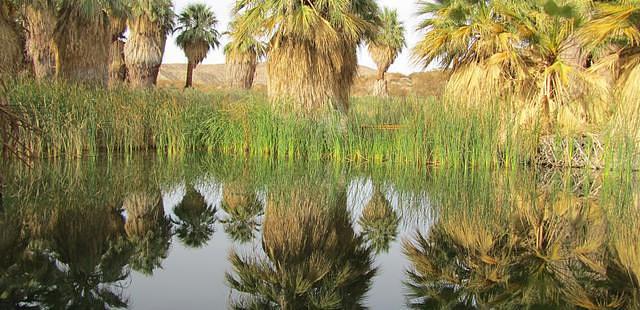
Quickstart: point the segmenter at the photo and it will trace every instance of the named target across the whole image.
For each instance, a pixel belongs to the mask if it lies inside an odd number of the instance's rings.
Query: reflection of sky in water
[[[226,309],[229,301],[234,295],[225,282],[225,272],[233,271],[227,257],[234,248],[241,253],[261,253],[260,235],[249,243],[242,245],[233,242],[224,231],[223,225],[217,222],[216,231],[205,247],[198,249],[187,248],[174,237],[169,256],[162,263],[163,269],[155,271],[151,278],[133,271],[127,293],[130,298],[130,305],[135,309],[177,309],[181,308],[200,309]],[[383,185],[383,192],[394,210],[401,218],[398,237],[391,245],[388,253],[382,253],[376,256],[375,265],[379,270],[365,300],[365,304],[372,309],[400,309],[405,303],[405,290],[402,283],[405,277],[404,272],[408,264],[402,252],[402,239],[413,235],[418,227],[424,232],[431,224],[428,198],[400,193],[391,186]],[[221,207],[223,185],[211,178],[201,178],[193,185],[181,183],[166,187],[162,192],[163,207],[166,215],[175,218],[174,208],[180,204],[186,192],[187,186],[193,186],[204,198],[208,205],[216,207],[218,219],[226,217]],[[373,194],[374,184],[369,178],[357,178],[348,183],[347,194],[347,205],[356,234],[362,231],[357,221]],[[258,191],[258,197],[263,204],[266,200],[266,191]],[[421,213],[420,220],[407,220],[403,214],[413,217]],[[407,209],[413,209],[411,215],[407,214]]]

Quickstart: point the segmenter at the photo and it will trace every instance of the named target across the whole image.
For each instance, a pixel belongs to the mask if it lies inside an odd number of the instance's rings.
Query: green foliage
[[[191,4],[185,8],[183,12],[178,17],[178,27],[176,30],[180,32],[176,40],[177,45],[184,50],[189,58],[195,58],[191,60],[198,65],[206,56],[209,50],[217,48],[220,44],[219,40],[220,34],[215,28],[218,23],[217,19],[211,8],[204,4]]]

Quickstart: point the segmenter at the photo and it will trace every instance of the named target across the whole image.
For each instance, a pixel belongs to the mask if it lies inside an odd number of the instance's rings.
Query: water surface
[[[527,309],[638,308],[638,275],[640,268],[638,192],[634,176],[577,171],[528,170],[490,171],[450,171],[393,166],[372,167],[314,162],[290,163],[197,156],[175,160],[142,155],[135,157],[39,163],[31,169],[17,166],[3,167],[6,181],[0,213],[0,308],[39,308],[222,309],[226,308],[277,309],[406,309]]]

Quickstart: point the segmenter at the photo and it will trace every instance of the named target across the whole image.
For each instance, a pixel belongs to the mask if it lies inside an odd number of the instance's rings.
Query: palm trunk
[[[254,82],[257,63],[257,56],[253,54],[246,57],[240,57],[240,59],[227,58],[226,75],[227,82],[230,88],[248,90],[252,88]]]
[[[95,84],[107,86],[109,73],[110,48],[111,38],[109,25],[93,21],[89,22],[85,22],[80,18],[75,18],[69,20],[64,30],[59,32],[54,38],[56,49],[56,72],[58,76],[74,82]]]
[[[164,52],[166,41],[166,36],[159,26],[144,16],[129,21],[130,38],[125,45],[125,61],[130,85],[135,88],[151,88],[156,84],[158,75]]]
[[[193,86],[193,71],[195,68],[195,66],[192,61],[188,61],[187,69],[186,82],[185,88],[192,88]]]
[[[380,97],[388,97],[389,95],[387,81],[385,77],[385,72],[381,70],[378,70],[378,73],[372,90],[373,96]]]
[[[124,60],[124,46],[125,44],[123,40],[117,39],[111,43],[110,52],[109,80],[109,86],[115,86],[125,82],[126,78],[126,66]]]
[[[355,46],[346,42],[340,50],[329,51],[317,48],[315,44],[293,38],[284,38],[271,49],[268,62],[268,90],[269,96],[274,103],[290,100],[294,108],[308,115],[313,115],[319,112],[335,109],[346,114],[348,110],[348,101],[351,87],[355,78],[357,66],[357,58]],[[341,53],[340,57],[334,57],[336,53]],[[339,63],[336,58],[340,59]]]
[[[0,73],[6,72],[11,73],[17,71],[22,62],[21,40],[15,24],[8,16],[4,16],[0,11],[0,42],[4,43],[4,47],[0,49]]]
[[[25,9],[25,22],[28,34],[27,39],[27,51],[32,59],[34,74],[37,80],[42,80],[53,76],[55,67],[55,57],[53,51],[53,36],[57,21],[54,10],[47,8],[36,8],[28,5]]]

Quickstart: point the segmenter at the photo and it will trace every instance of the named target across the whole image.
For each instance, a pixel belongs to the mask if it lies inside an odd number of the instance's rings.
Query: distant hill
[[[392,96],[404,96],[408,95],[429,96],[439,96],[441,93],[447,80],[447,74],[440,71],[434,71],[430,72],[422,72],[414,73],[409,76],[397,73],[388,73],[387,78],[389,82],[389,89]],[[194,72],[194,87],[206,90],[221,89],[225,88],[225,64],[202,64],[197,67]],[[181,87],[184,83],[186,76],[186,64],[162,64],[158,79],[158,85],[166,87]],[[354,96],[363,96],[369,94],[371,86],[376,76],[376,70],[364,66],[360,66],[359,73],[352,91]],[[265,92],[267,83],[266,66],[262,63],[257,69],[254,89]]]

